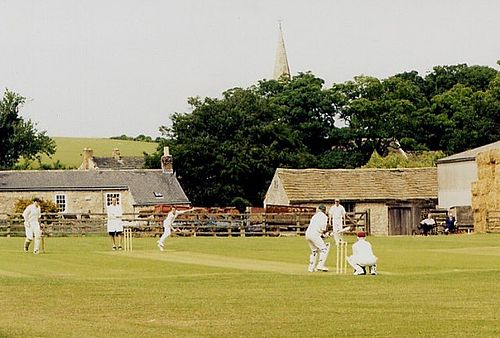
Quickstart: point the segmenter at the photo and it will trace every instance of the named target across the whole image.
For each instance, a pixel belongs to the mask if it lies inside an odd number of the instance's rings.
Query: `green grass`
[[[379,258],[379,276],[337,275],[333,273],[307,273],[308,248],[303,237],[261,238],[168,238],[166,252],[157,251],[154,238],[134,238],[134,252],[111,252],[109,239],[104,237],[47,238],[47,253],[36,255],[21,252],[23,238],[0,238],[0,337],[300,337],[334,337],[349,336],[362,337],[492,337],[500,335],[500,283],[500,236],[492,234],[420,237],[369,237]],[[336,256],[333,249],[328,260],[331,268]]]
[[[42,156],[42,163],[47,164],[51,164],[57,161],[68,167],[72,167],[76,168],[82,163],[82,150],[85,148],[92,148],[95,157],[110,157],[113,149],[118,148],[122,156],[142,156],[144,152],[151,153],[156,150],[157,144],[149,142],[143,142],[124,140],[118,140],[103,138],[83,138],[61,137],[53,137],[57,146],[56,153],[50,158],[45,155]]]

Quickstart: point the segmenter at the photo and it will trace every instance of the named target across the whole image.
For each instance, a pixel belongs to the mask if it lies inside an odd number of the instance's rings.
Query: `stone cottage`
[[[316,206],[321,203],[327,204],[327,209],[338,197],[348,212],[358,212],[369,211],[371,233],[375,235],[405,235],[414,233],[424,211],[428,209],[433,209],[437,203],[437,168],[372,169],[288,169],[278,168],[275,173],[267,192],[264,201],[265,206],[272,205],[293,205]]]
[[[122,206],[124,213],[137,213],[143,210],[150,209],[158,204],[181,205],[189,205],[190,201],[185,194],[176,177],[172,165],[172,157],[166,147],[162,159],[162,169],[102,169],[95,164],[101,162],[92,160],[91,152],[87,151],[81,166],[82,170],[19,171],[0,171],[0,207],[3,213],[10,213],[18,199],[22,198],[29,199],[35,196],[45,199],[54,201],[59,207],[61,213],[103,213],[113,197],[117,198]],[[126,159],[121,159],[124,164],[131,162]],[[113,163],[110,159],[107,163]]]

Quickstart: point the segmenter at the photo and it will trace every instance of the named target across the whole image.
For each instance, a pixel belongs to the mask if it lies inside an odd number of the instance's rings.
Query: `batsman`
[[[305,237],[310,247],[311,251],[308,272],[320,271],[327,272],[328,268],[325,266],[326,260],[328,256],[330,245],[325,243],[322,237],[327,233],[328,218],[325,213],[326,209],[325,205],[321,204],[318,208],[319,210],[314,214],[310,220],[310,222],[305,234]]]
[[[24,245],[24,251],[28,253],[31,242],[34,240],[34,249],[33,253],[38,255],[40,246],[41,236],[42,235],[40,226],[41,210],[40,205],[41,201],[38,197],[33,198],[33,203],[26,207],[22,214],[24,221],[25,231],[26,237]]]

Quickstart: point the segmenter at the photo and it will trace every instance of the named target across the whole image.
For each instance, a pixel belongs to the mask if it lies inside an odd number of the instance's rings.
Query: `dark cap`
[[[366,233],[363,231],[361,231],[357,233],[357,237],[359,238],[363,238],[366,237]]]
[[[324,204],[320,204],[318,208],[323,211],[325,211],[326,210],[326,206]]]

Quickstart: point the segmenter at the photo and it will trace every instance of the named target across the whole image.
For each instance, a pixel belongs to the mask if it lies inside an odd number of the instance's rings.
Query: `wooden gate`
[[[389,235],[411,235],[413,232],[415,227],[413,223],[413,219],[412,214],[411,207],[388,207],[389,227],[388,231]]]

